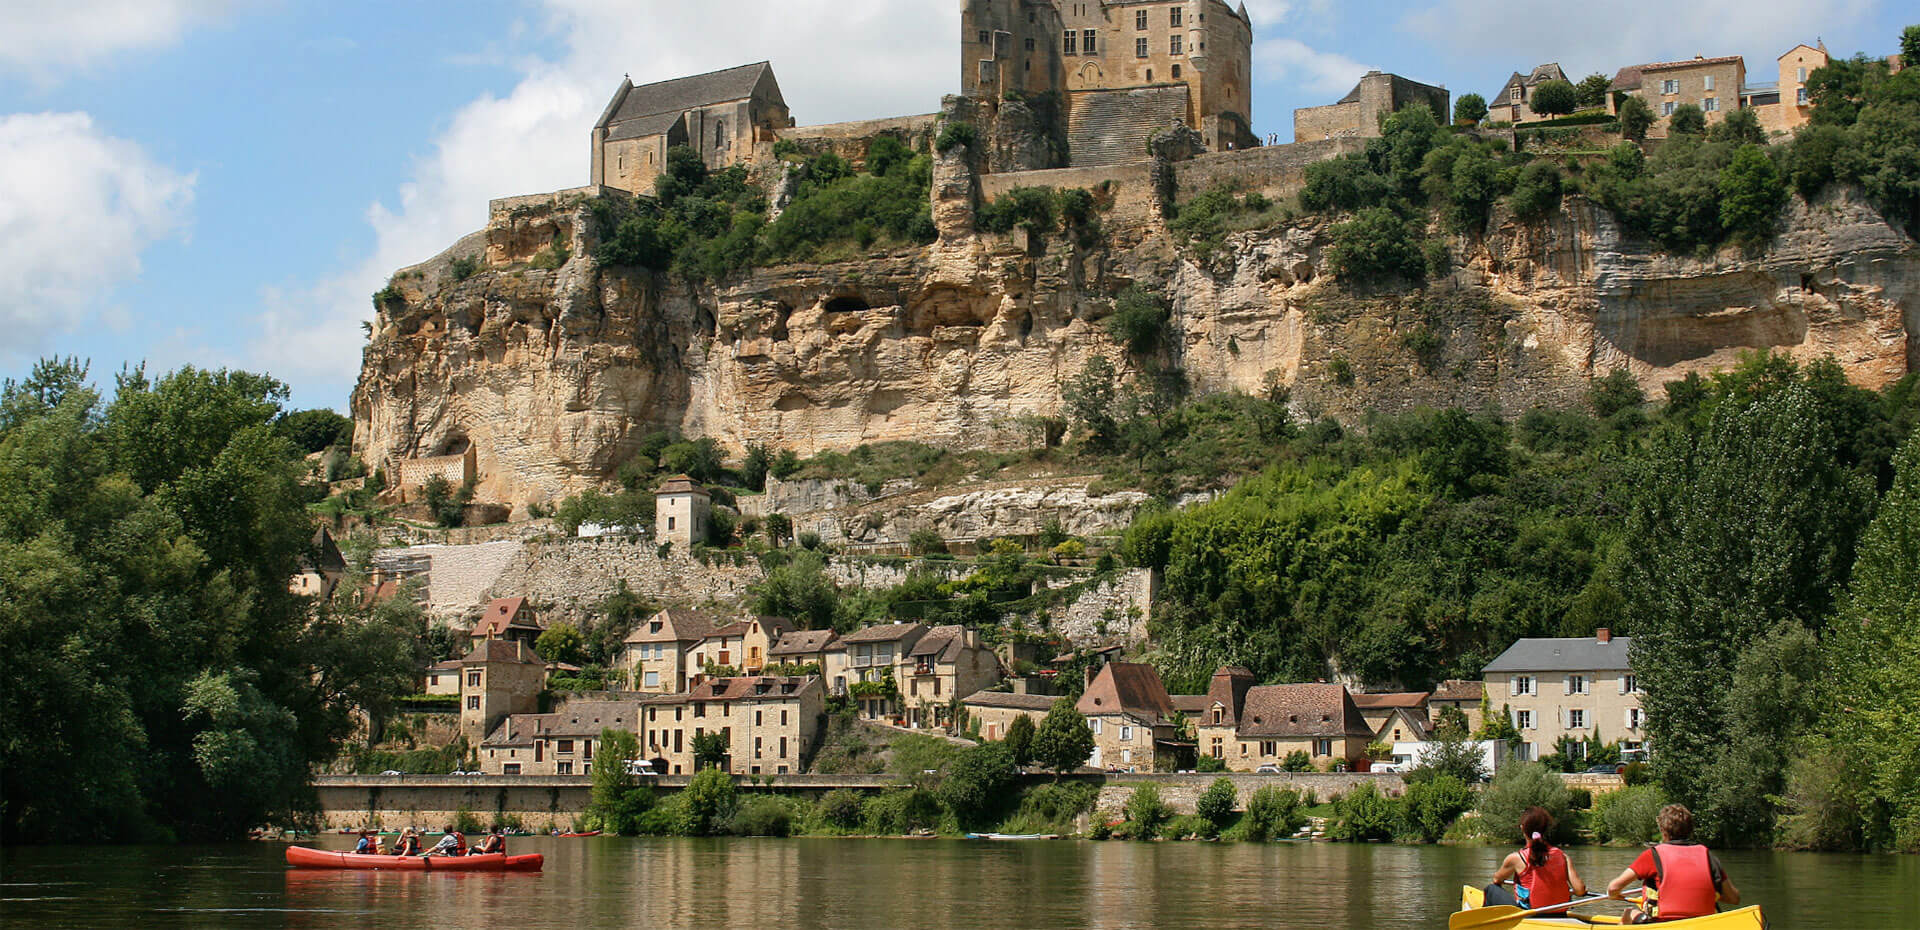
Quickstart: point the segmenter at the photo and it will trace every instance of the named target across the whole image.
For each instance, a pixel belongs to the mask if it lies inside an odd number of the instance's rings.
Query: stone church
[[[751,162],[756,143],[773,141],[776,132],[794,125],[769,62],[760,63],[640,86],[624,79],[592,131],[591,184],[651,195],[669,148],[684,144],[698,150],[710,169]]]

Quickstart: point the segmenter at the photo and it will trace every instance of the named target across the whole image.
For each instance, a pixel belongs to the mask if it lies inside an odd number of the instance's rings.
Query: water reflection
[[[1505,849],[1280,844],[978,843],[900,840],[654,840],[526,838],[514,841],[515,851],[547,854],[547,869],[539,874],[287,871],[278,846],[259,844],[184,849],[9,849],[0,854],[0,925],[39,928],[322,927],[681,928],[720,926],[908,930],[915,928],[1273,928],[1381,930],[1442,927],[1463,882],[1485,882]],[[1763,904],[1776,928],[1914,927],[1920,858],[1731,853],[1722,856],[1749,899]],[[1602,883],[1630,862],[1632,850],[1575,849],[1570,855],[1592,884]],[[1846,908],[1828,907],[1837,888],[1846,888]],[[344,837],[328,837],[325,845],[342,848]]]

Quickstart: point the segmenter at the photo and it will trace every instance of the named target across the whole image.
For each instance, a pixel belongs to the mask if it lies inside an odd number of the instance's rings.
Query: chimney
[[[1596,630],[1596,638],[1598,643],[1604,645],[1609,644],[1612,639],[1612,634],[1610,628],[1601,627]]]

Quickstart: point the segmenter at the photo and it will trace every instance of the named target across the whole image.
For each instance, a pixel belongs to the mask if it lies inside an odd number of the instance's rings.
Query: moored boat
[[[976,840],[1009,841],[1052,840],[1061,838],[1058,834],[1015,834],[993,833],[969,833],[967,838]]]
[[[558,837],[565,838],[592,837],[601,835],[603,831],[597,830],[591,831],[568,832],[557,834]]]
[[[539,854],[506,855],[496,854],[468,856],[395,856],[322,850],[290,845],[285,852],[286,862],[295,868],[350,870],[479,872],[537,872],[543,868],[543,856]]]
[[[1657,927],[1679,930],[1764,930],[1766,925],[1759,906],[1755,905],[1704,917],[1658,922]],[[1521,930],[1562,930],[1581,925],[1604,926],[1620,926],[1618,901],[1613,903],[1612,913],[1597,916],[1577,915],[1546,915],[1521,919],[1517,922],[1504,925]],[[1461,912],[1465,913],[1481,907],[1484,902],[1484,891],[1479,888],[1466,885],[1463,889]],[[1594,906],[1606,905],[1607,901],[1597,901]]]

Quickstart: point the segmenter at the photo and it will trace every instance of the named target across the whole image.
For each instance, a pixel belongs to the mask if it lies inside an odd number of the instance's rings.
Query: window
[[[569,761],[556,762],[556,774],[561,775],[569,775],[573,774],[573,764]]]
[[[466,706],[468,710],[480,710],[480,700],[479,696],[468,696]]]
[[[1143,31],[1148,28],[1148,12],[1145,10],[1136,11],[1136,30]]]
[[[1176,64],[1172,66],[1172,75],[1173,79],[1178,80],[1182,78],[1182,69],[1180,65]]]
[[[570,739],[557,740],[556,752],[563,754],[572,754],[575,749],[574,741]]]
[[[984,45],[989,44],[990,40],[990,33],[987,31],[979,31],[977,35],[978,43]]]
[[[1082,32],[1082,39],[1081,44],[1083,54],[1091,56],[1096,54],[1097,46],[1097,30],[1087,29]]]
[[[1796,81],[1800,83],[1806,82],[1808,75],[1808,70],[1804,67],[1799,67],[1796,72]]]
[[[1666,101],[1662,103],[1662,116],[1671,116],[1677,107],[1674,101]]]
[[[1720,109],[1718,98],[1709,97],[1704,99],[1702,103],[1702,109],[1709,113],[1716,112]]]
[[[1077,40],[1078,34],[1075,30],[1069,29],[1064,32],[1063,43],[1063,54],[1071,56],[1077,54]]]
[[[1797,89],[1796,100],[1798,106],[1807,106],[1809,102],[1808,90],[1804,87]]]
[[[1136,38],[1135,53],[1137,58],[1147,58],[1149,54],[1148,38]]]
[[[1088,721],[1089,726],[1091,731],[1098,736],[1102,731],[1102,720],[1098,718],[1093,718]]]
[[[1621,677],[1619,685],[1619,690],[1621,694],[1634,693],[1638,693],[1637,680],[1636,676],[1631,673],[1626,673]]]
[[[1315,740],[1315,754],[1322,756],[1331,756],[1333,753],[1333,740],[1324,738]]]
[[[787,754],[787,737],[782,736],[779,740],[779,748],[778,757],[784,758]]]
[[[1031,52],[1036,50],[1036,43],[1034,39],[1030,37],[1025,39],[1025,47],[1026,51]]]
[[[1712,75],[1708,75],[1704,77],[1704,84],[1703,89],[1706,91],[1711,91],[1715,90],[1715,77]]]
[[[1587,744],[1583,741],[1571,743],[1569,750],[1569,756],[1575,760],[1585,760],[1587,753]]]
[[[1170,26],[1177,28],[1183,26],[1183,8],[1175,7],[1170,10]]]
[[[1641,729],[1645,723],[1645,716],[1644,711],[1640,708],[1629,708],[1626,712],[1626,725],[1628,729],[1633,730]]]
[[[1662,95],[1674,95],[1679,93],[1679,81],[1676,79],[1670,79],[1662,81]]]
[[[776,767],[776,774],[784,775],[789,773],[789,767],[785,765],[780,765]]]
[[[521,774],[521,765],[518,763],[508,763],[503,766],[502,772],[506,775],[517,775]]]
[[[724,120],[716,120],[715,127],[715,149],[724,149],[728,147],[728,142]]]
[[[1210,756],[1217,759],[1224,758],[1223,741],[1221,737],[1214,737],[1211,742]]]
[[[1532,676],[1520,675],[1512,678],[1510,682],[1510,687],[1512,695],[1532,695],[1536,693],[1535,680]]]
[[[754,745],[753,754],[756,759],[761,757],[763,753],[763,741],[762,737],[756,736],[754,739]]]
[[[1517,729],[1526,730],[1533,728],[1533,712],[1530,710],[1519,710],[1515,712],[1515,725]]]
[[[667,520],[667,528],[672,531],[676,526],[676,517],[669,516]]]
[[[1529,742],[1520,742],[1516,751],[1516,757],[1518,761],[1526,762],[1534,760],[1535,746]]]
[[[781,712],[780,724],[784,727],[788,724],[788,711],[784,709]]]
[[[756,710],[754,716],[754,725],[757,727],[763,725],[763,712],[759,710]]]
[[[1260,745],[1261,749],[1262,756],[1277,756],[1277,743],[1272,741],[1262,741]]]
[[[655,688],[659,686],[659,673],[656,671],[649,671],[644,674],[644,687],[651,688]]]
[[[1520,86],[1516,85],[1510,90],[1510,101],[1517,103],[1521,102],[1523,90]]]
[[[1569,674],[1566,681],[1566,693],[1571,695],[1576,694],[1588,694],[1588,676],[1575,674]]]
[[[481,671],[478,669],[468,670],[467,677],[467,687],[479,687],[481,683]]]
[[[1586,722],[1586,713],[1584,709],[1571,709],[1567,711],[1567,727],[1570,729],[1585,729],[1587,725]]]
[[[1174,35],[1170,37],[1170,54],[1175,55],[1182,55],[1184,37],[1180,35]]]
[[[1133,760],[1132,757],[1132,749],[1123,749],[1121,755],[1121,760],[1123,764],[1131,764]]]
[[[1124,742],[1130,742],[1133,738],[1133,727],[1129,726],[1122,726],[1120,730],[1120,740]]]

